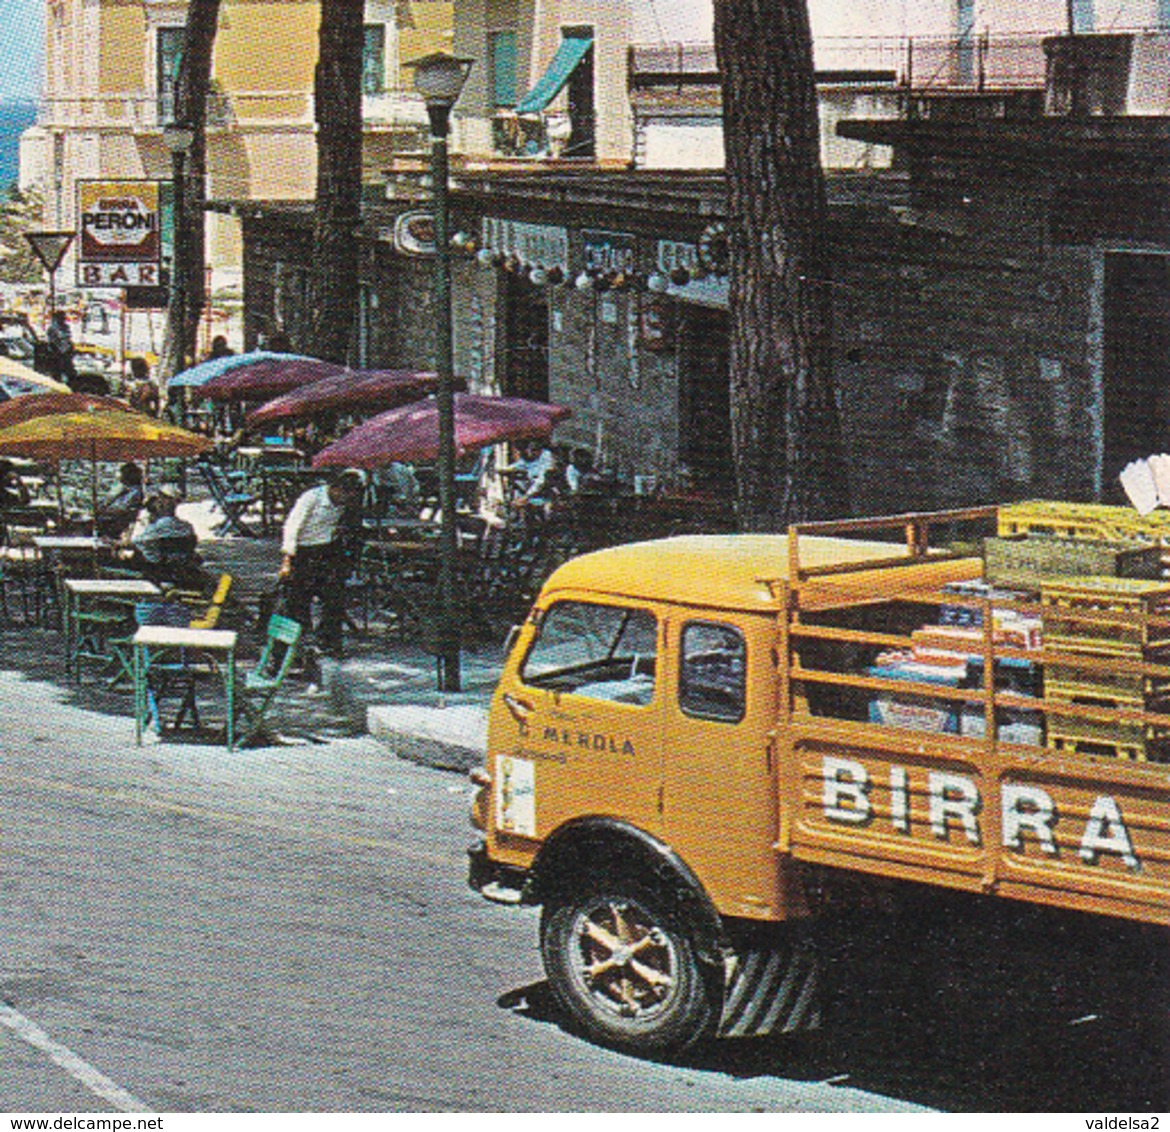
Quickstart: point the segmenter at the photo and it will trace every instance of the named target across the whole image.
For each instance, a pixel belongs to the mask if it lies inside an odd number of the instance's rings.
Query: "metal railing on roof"
[[[814,45],[815,66],[821,81],[891,81],[913,92],[988,92],[1043,89],[1046,75],[1045,41],[1057,32],[1018,33],[973,32],[967,35],[818,37]],[[661,43],[631,45],[628,54],[628,78],[631,89],[719,82],[719,72],[713,43]],[[1112,31],[1152,37],[1170,37],[1168,28],[1110,29]]]

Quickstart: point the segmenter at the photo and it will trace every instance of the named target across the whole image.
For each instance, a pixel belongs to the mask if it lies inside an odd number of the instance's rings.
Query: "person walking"
[[[306,635],[311,627],[311,605],[314,597],[319,598],[322,607],[317,639],[325,656],[341,660],[344,615],[345,583],[360,536],[360,508],[365,486],[364,472],[348,468],[329,483],[310,488],[299,497],[286,518],[283,529],[280,577],[287,585],[287,616],[300,623]]]
[[[46,337],[48,350],[48,359],[52,376],[74,388],[78,377],[74,363],[74,346],[71,333],[65,313],[61,311],[55,311],[52,315]]]

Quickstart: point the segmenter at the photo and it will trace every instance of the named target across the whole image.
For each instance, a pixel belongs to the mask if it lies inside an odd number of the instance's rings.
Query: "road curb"
[[[465,772],[484,763],[487,749],[487,707],[479,700],[472,702],[432,704],[396,704],[371,706],[367,712],[367,731],[400,757],[432,768]]]

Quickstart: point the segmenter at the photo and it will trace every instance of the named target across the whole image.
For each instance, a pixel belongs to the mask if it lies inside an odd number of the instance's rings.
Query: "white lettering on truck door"
[[[1096,864],[1097,853],[1103,851],[1117,853],[1129,868],[1136,871],[1140,867],[1116,801],[1110,796],[1102,795],[1097,798],[1090,811],[1087,825],[1081,841],[1079,853],[1081,859],[1089,864]]]
[[[981,801],[975,783],[963,776],[944,772],[931,772],[928,779],[929,811],[931,830],[935,837],[941,840],[948,840],[948,820],[953,819],[961,825],[969,842],[974,845],[980,845],[980,835],[976,815]]]
[[[1008,783],[1002,787],[1001,801],[1002,811],[1002,839],[1004,847],[1019,850],[1023,848],[1022,831],[1027,830],[1034,834],[1045,854],[1056,855],[1057,849],[1052,829],[1056,816],[1055,807],[1049,793],[1038,787]]]
[[[868,772],[860,762],[825,755],[822,763],[823,779],[823,807],[826,818],[850,824],[864,824],[871,818],[871,805],[867,793],[869,786]]]

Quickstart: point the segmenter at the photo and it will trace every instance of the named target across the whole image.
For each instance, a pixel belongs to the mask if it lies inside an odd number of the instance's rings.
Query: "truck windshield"
[[[642,705],[650,702],[654,694],[658,628],[653,614],[643,609],[570,601],[553,604],[542,619],[540,633],[524,661],[521,677],[528,684],[606,700]]]

